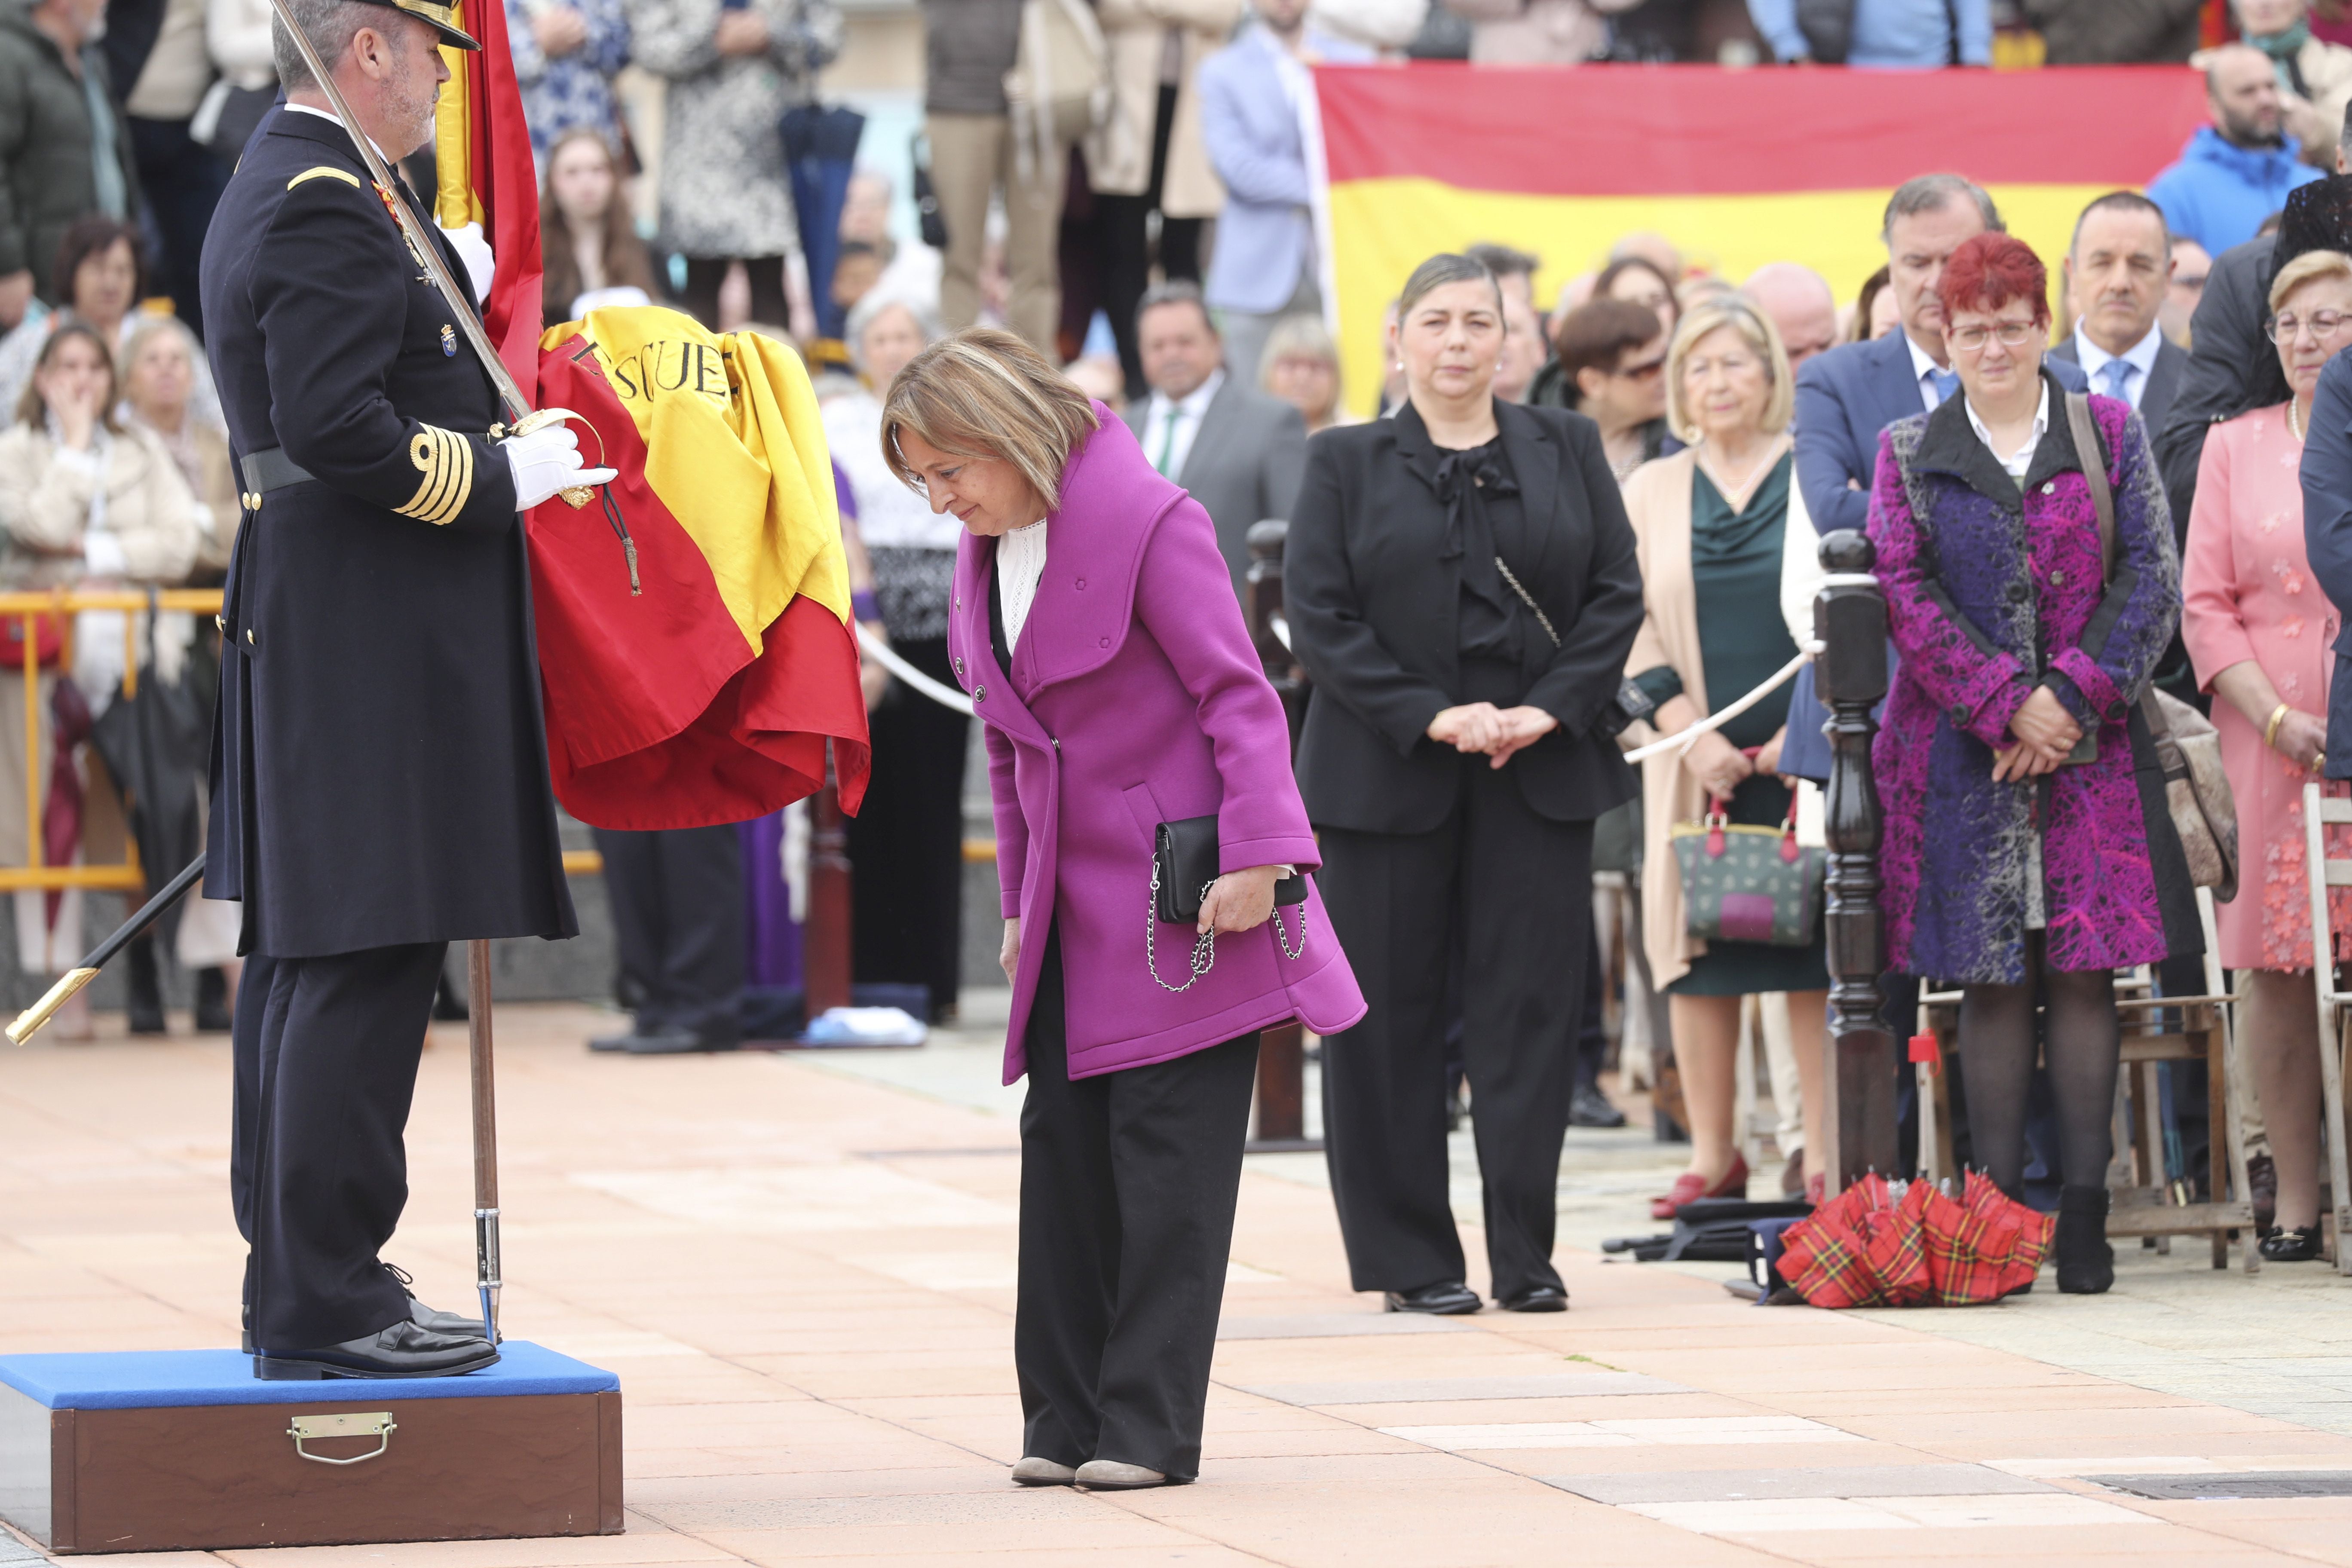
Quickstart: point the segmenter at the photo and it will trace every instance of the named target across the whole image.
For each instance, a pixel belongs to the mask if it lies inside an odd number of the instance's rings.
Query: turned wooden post
[[[1828,577],[1813,605],[1815,636],[1827,646],[1815,663],[1817,693],[1832,715],[1827,730],[1833,755],[1825,812],[1829,860],[1826,916],[1827,965],[1832,983],[1829,1004],[1829,1083],[1833,1096],[1826,1161],[1832,1191],[1842,1190],[1869,1172],[1896,1175],[1895,1077],[1898,1042],[1883,1021],[1879,976],[1885,965],[1877,859],[1884,824],[1869,753],[1877,724],[1872,711],[1888,690],[1887,615],[1883,590],[1872,573],[1875,549],[1862,533],[1837,530],[1822,539],[1819,554]]]
[[[803,982],[807,1018],[812,1023],[830,1008],[851,1005],[853,906],[852,866],[847,854],[845,818],[840,808],[832,743],[827,742],[824,784],[811,800],[808,913],[803,934]]]
[[[1283,702],[1294,749],[1303,722],[1307,688],[1307,678],[1275,626],[1282,609],[1282,575],[1286,521],[1268,519],[1254,524],[1246,534],[1250,563],[1245,575],[1244,611],[1252,638],[1267,677]],[[1263,1031],[1257,1073],[1255,1128],[1248,1148],[1259,1152],[1320,1150],[1321,1142],[1305,1138],[1303,1029],[1295,1019]]]

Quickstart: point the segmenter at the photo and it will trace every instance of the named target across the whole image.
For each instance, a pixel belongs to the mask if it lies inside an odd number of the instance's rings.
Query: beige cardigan
[[[1624,494],[1644,587],[1646,615],[1625,668],[1629,677],[1664,664],[1674,668],[1701,718],[1713,711],[1701,656],[1690,545],[1696,451],[1689,449],[1644,464],[1627,480]],[[1670,752],[1643,761],[1643,937],[1654,984],[1661,988],[1687,973],[1692,960],[1706,952],[1706,942],[1685,936],[1683,899],[1669,837],[1673,824],[1700,818],[1705,809],[1704,792],[1679,755]],[[1811,638],[1810,607],[1823,575],[1817,558],[1818,539],[1792,477],[1781,574],[1780,606],[1800,646]],[[1643,722],[1629,728],[1620,741],[1630,750],[1661,737]],[[1727,702],[1746,694],[1739,690],[1721,694]]]
[[[1181,62],[1173,122],[1162,184],[1160,208],[1170,217],[1209,217],[1222,210],[1225,193],[1211,163],[1205,144],[1196,73],[1203,58],[1225,46],[1244,11],[1244,0],[1100,0],[1097,8],[1108,55],[1114,97],[1108,120],[1087,146],[1090,188],[1102,194],[1140,195],[1148,190],[1166,35],[1172,29],[1180,37]]]

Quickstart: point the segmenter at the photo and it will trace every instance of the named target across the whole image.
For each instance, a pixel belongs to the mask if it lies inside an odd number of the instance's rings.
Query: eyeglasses
[[[2341,329],[2347,318],[2345,312],[2322,310],[2302,318],[2288,313],[2276,316],[2267,324],[2266,333],[2274,343],[2289,343],[2296,338],[2301,329],[2307,327],[2315,340],[2330,339]]]
[[[1990,326],[1977,325],[1949,329],[1946,334],[1947,346],[1957,351],[1973,353],[1980,351],[1995,336],[2005,348],[2021,348],[2034,341],[2042,330],[2032,321],[2004,321]]]
[[[1637,383],[1645,383],[1655,379],[1662,374],[1664,368],[1664,360],[1657,359],[1633,365],[1622,366],[1611,373],[1615,375]]]

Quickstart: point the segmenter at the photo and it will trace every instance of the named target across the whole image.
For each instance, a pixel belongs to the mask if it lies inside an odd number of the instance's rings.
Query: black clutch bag
[[[1156,835],[1154,873],[1154,912],[1160,922],[1191,925],[1197,921],[1205,891],[1220,876],[1218,818],[1213,815],[1159,824]],[[1277,907],[1305,903],[1307,885],[1304,876],[1295,874],[1277,882],[1274,898]]]
[[[1156,935],[1159,923],[1196,926],[1205,893],[1221,874],[1218,818],[1213,815],[1158,824],[1155,838],[1152,881],[1146,936],[1147,967],[1156,983],[1172,994],[1186,991],[1214,965],[1214,932],[1198,932],[1192,951],[1189,978],[1181,985],[1171,984],[1159,975],[1156,965]],[[1281,912],[1283,905],[1304,906],[1308,892],[1305,876],[1295,874],[1276,881],[1273,919],[1285,954],[1296,963],[1305,952],[1306,911],[1299,908],[1297,947],[1295,952]]]

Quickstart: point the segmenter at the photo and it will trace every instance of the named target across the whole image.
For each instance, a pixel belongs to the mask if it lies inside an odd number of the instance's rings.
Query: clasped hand
[[[1432,719],[1425,732],[1433,741],[1454,746],[1459,753],[1484,752],[1491,758],[1491,766],[1499,769],[1517,752],[1558,728],[1559,721],[1544,710],[1525,705],[1505,710],[1483,701],[1445,708]]]
[[[1991,778],[1996,782],[2013,782],[2050,773],[2062,764],[2082,738],[2083,731],[2047,686],[2037,686],[2010,721],[2009,731],[2015,743],[1996,751]]]

